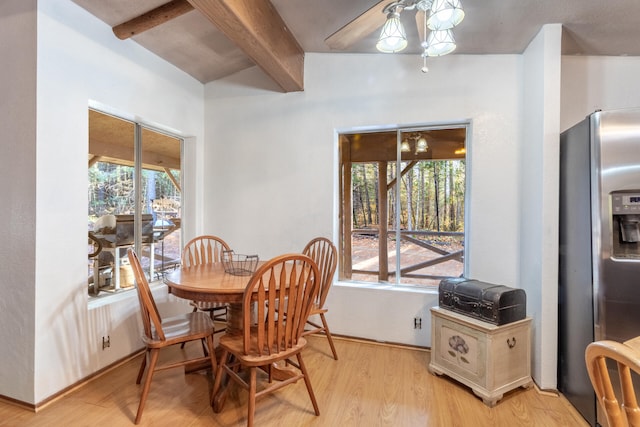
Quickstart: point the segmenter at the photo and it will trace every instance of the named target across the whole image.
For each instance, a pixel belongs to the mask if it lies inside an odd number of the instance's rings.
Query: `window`
[[[180,185],[181,139],[147,128],[135,123],[93,110],[89,110],[89,150],[88,227],[89,237],[88,282],[89,294],[96,296],[133,288],[133,276],[126,254],[126,248],[134,247],[150,280],[158,279],[165,270],[179,264],[181,247],[181,190]]]
[[[466,124],[447,127],[399,128],[394,130],[346,133],[340,134],[340,185],[341,189],[340,234],[340,257],[339,274],[341,280],[393,283],[420,286],[437,285],[442,278],[462,276],[464,269],[465,206],[466,186]]]

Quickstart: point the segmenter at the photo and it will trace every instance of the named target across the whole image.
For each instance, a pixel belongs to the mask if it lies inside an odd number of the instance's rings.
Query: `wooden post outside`
[[[343,203],[341,203],[342,215],[342,222],[341,226],[343,241],[342,260],[342,277],[338,278],[349,280],[352,278],[352,230],[353,226],[352,209],[352,163],[344,161],[342,171],[342,189]]]
[[[388,281],[389,276],[388,261],[388,234],[388,208],[387,171],[387,161],[379,161],[378,164],[378,198],[379,220],[379,281]]]

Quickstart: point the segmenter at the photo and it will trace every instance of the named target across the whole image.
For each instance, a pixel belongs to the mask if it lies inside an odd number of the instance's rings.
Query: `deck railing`
[[[464,259],[464,248],[451,251],[439,247],[420,237],[433,237],[437,238],[446,237],[460,238],[462,245],[464,237],[464,232],[445,232],[410,230],[400,230],[400,237],[401,240],[435,253],[436,257],[417,262],[401,267],[400,272],[400,278],[440,280],[452,276],[442,273],[438,273],[436,268],[435,274],[426,274],[416,272],[425,268],[435,266],[453,260],[462,263]],[[352,230],[352,236],[365,236],[379,238],[379,230],[374,228],[368,228],[364,229],[356,229]],[[380,276],[380,267],[378,263],[378,270],[364,270],[351,268],[351,274],[375,275]],[[387,269],[389,276],[395,276],[396,272],[395,267],[395,262],[393,265],[389,265]],[[396,234],[396,230],[387,230],[387,235],[393,239]],[[345,259],[354,262],[350,253]],[[353,249],[357,246],[353,244]]]

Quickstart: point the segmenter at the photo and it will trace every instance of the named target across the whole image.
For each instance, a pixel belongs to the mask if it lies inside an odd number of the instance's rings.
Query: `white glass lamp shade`
[[[428,148],[428,144],[426,139],[424,137],[420,137],[417,141],[416,146],[416,152],[426,152]]]
[[[407,40],[405,31],[398,14],[394,12],[389,14],[388,18],[383,27],[378,41],[375,47],[380,51],[386,53],[393,53],[401,51],[407,47]]]
[[[427,26],[432,30],[444,30],[452,28],[460,23],[464,18],[465,14],[461,4],[460,0],[434,0],[432,4],[431,13],[427,21]]]
[[[411,149],[409,142],[406,139],[401,142],[401,152],[409,152]]]
[[[425,51],[428,56],[442,56],[451,53],[456,49],[456,45],[452,30],[442,30],[440,31],[432,31],[429,35],[427,41],[427,47]]]

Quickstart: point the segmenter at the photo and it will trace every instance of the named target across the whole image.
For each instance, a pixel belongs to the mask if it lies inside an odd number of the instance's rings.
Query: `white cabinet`
[[[531,317],[522,320],[499,326],[484,322],[435,306],[432,310],[432,336],[431,359],[428,370],[434,374],[440,375],[444,374],[470,387],[489,407],[493,407],[502,398],[504,393],[519,387],[529,388],[533,383],[530,375],[531,357]]]

